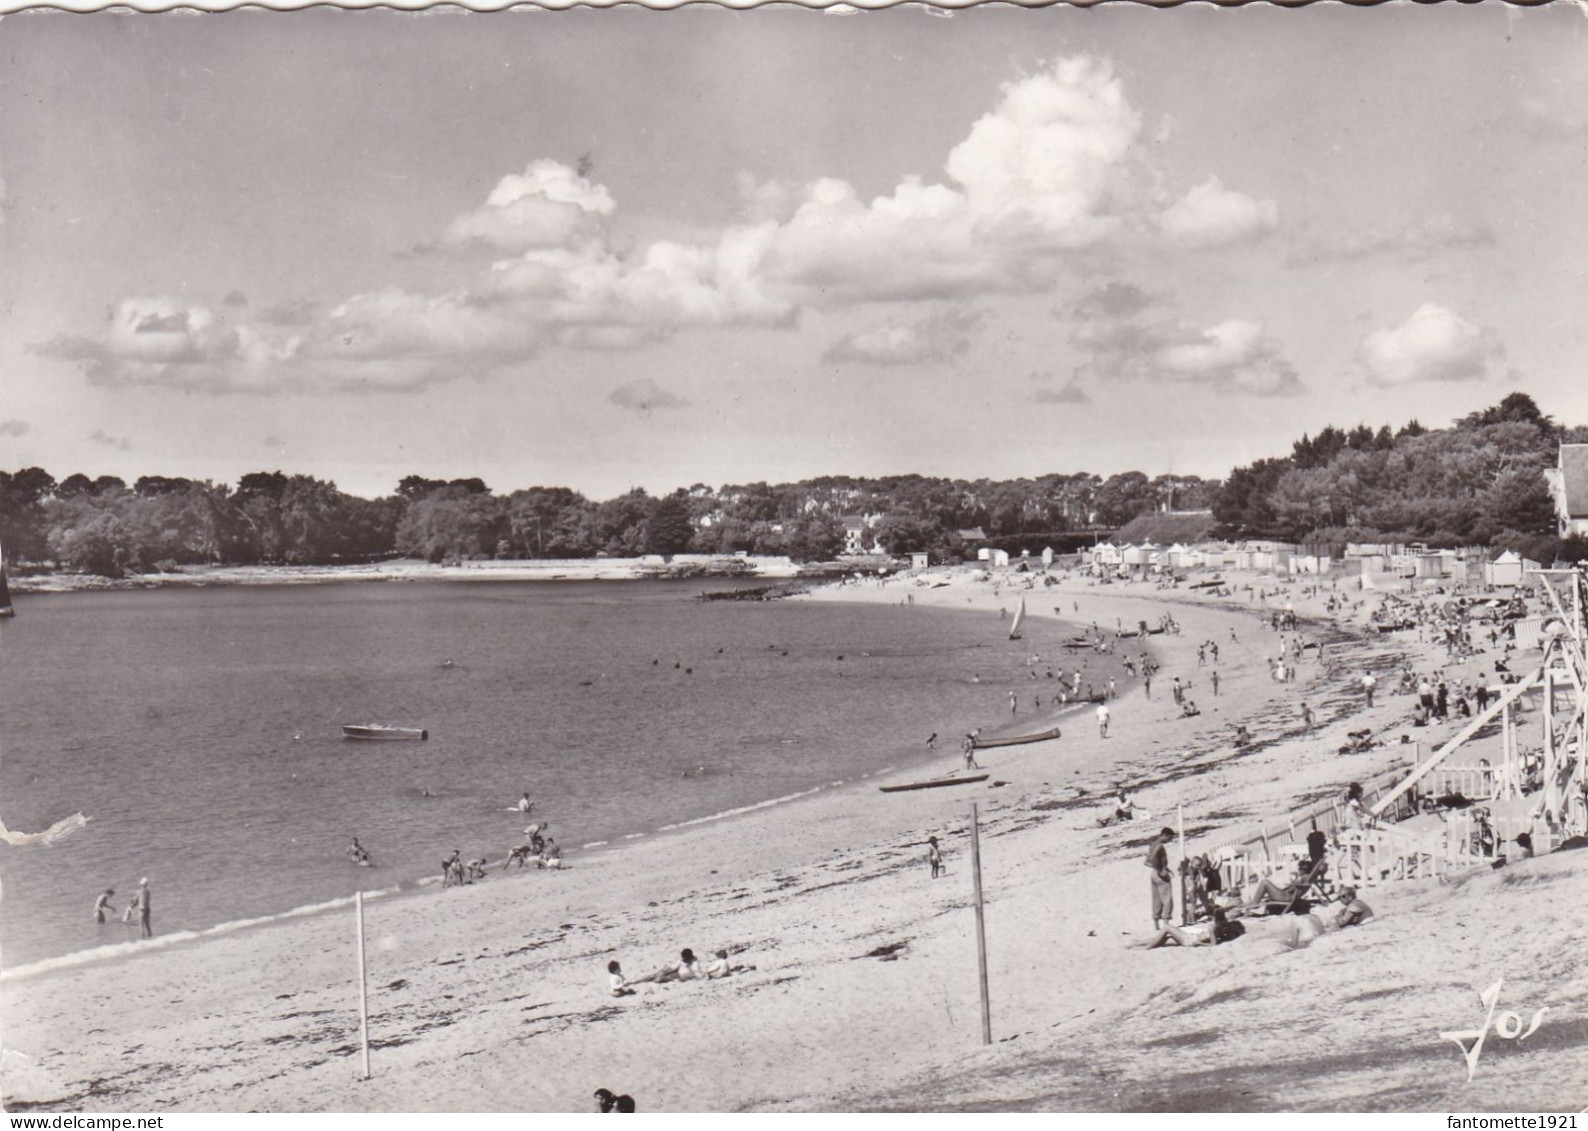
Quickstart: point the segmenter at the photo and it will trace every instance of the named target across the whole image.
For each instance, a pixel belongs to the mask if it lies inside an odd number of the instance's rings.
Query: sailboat
[[[1022,596],[1009,629],[1009,640],[1015,640],[1020,638],[1020,632],[1026,613],[1026,600]]]
[[[3,546],[0,546],[0,617],[11,617],[16,614],[12,604],[5,573]]]

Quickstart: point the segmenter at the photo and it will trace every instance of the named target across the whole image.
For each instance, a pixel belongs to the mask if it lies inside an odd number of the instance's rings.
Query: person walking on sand
[[[1219,688],[1220,678],[1219,673],[1216,668],[1210,675],[1210,682],[1215,697],[1219,696]]]
[[[1150,889],[1154,930],[1163,930],[1172,925],[1174,915],[1173,876],[1169,867],[1167,847],[1174,837],[1174,830],[1164,826],[1149,845],[1144,863],[1151,870]]]
[[[115,889],[107,888],[95,901],[93,911],[96,924],[102,925],[107,921],[106,916],[115,914],[115,909],[110,906],[110,898],[115,895]]]
[[[1117,687],[1115,678],[1111,676],[1108,681],[1105,694],[1107,700],[1112,700],[1116,698],[1117,692]]]
[[[1314,725],[1315,721],[1315,715],[1313,711],[1306,702],[1302,702],[1300,706],[1301,717],[1304,727],[1310,730]]]
[[[1147,699],[1151,700],[1151,695],[1152,677],[1150,671],[1145,671],[1143,679],[1144,692]]]
[[[1370,708],[1374,706],[1374,692],[1377,681],[1370,671],[1364,671],[1360,683],[1366,702],[1366,706]]]
[[[1108,730],[1111,716],[1112,715],[1106,703],[1098,706],[1096,712],[1100,738],[1105,739],[1108,737]]]
[[[151,915],[152,911],[151,893],[148,878],[140,880],[140,887],[136,896],[141,937],[146,938],[152,937]]]
[[[936,880],[943,872],[943,860],[936,836],[929,836],[927,857],[932,878]]]
[[[962,743],[962,750],[964,757],[966,770],[980,768],[975,758],[976,731],[966,735]]]

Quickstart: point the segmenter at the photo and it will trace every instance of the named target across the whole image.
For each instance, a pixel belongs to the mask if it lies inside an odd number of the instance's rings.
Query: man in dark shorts
[[[1173,877],[1168,861],[1167,845],[1174,837],[1174,830],[1165,826],[1150,844],[1144,863],[1152,871],[1151,884],[1151,893],[1153,924],[1155,930],[1162,930],[1172,925],[1174,916]]]

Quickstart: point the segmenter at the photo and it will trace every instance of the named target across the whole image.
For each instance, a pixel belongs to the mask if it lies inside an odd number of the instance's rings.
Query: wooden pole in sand
[[[979,814],[977,802],[971,804],[971,838],[973,889],[975,910],[982,1031],[982,1044],[991,1045],[990,1007],[979,840]]]
[[[1193,922],[1191,902],[1189,898],[1190,884],[1188,861],[1186,850],[1183,809],[1183,803],[1177,803],[1177,820],[1178,836],[1181,859],[1180,864],[1181,886],[1182,925],[1189,925]]]
[[[357,943],[356,948],[359,985],[359,1003],[361,1027],[362,1071],[362,1078],[368,1080],[371,1074],[369,1042],[369,1032],[364,934],[363,894],[360,889],[355,896]]]

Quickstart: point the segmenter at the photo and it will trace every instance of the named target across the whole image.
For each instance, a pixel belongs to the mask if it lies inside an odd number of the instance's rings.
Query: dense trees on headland
[[[149,474],[129,485],[117,477],[73,474],[59,481],[39,467],[0,473],[0,533],[8,558],[109,575],[194,564],[328,564],[413,555],[433,561],[750,551],[809,560],[831,559],[842,547],[845,515],[881,516],[870,535],[891,551],[952,551],[957,530],[978,528],[992,540],[1119,527],[1138,515],[1162,509],[1212,509],[1222,532],[1233,537],[1276,537],[1294,541],[1420,541],[1438,545],[1502,544],[1541,559],[1584,556],[1585,547],[1555,542],[1552,506],[1540,469],[1553,463],[1558,442],[1588,440],[1588,429],[1563,430],[1520,393],[1447,429],[1332,428],[1296,441],[1290,455],[1235,469],[1224,484],[1187,476],[1055,474],[1032,479],[966,481],[908,475],[879,478],[828,476],[790,484],[694,485],[657,498],[640,489],[598,502],[566,487],[534,487],[499,496],[478,478],[444,481],[408,475],[390,496],[372,501],[343,493],[331,482],[276,471],[245,474],[235,487]]]
[[[1295,442],[1288,457],[1262,460],[1233,470],[1213,504],[1214,515],[1230,536],[1276,538],[1288,541],[1338,545],[1345,542],[1420,542],[1435,546],[1484,546],[1511,549],[1547,564],[1558,556],[1577,561],[1588,555],[1581,539],[1557,541],[1554,505],[1542,471],[1556,464],[1559,444],[1588,442],[1588,427],[1564,428],[1542,413],[1529,395],[1513,393],[1491,408],[1465,416],[1447,429],[1429,430],[1414,421],[1395,431],[1359,426],[1348,431],[1331,427]]]

